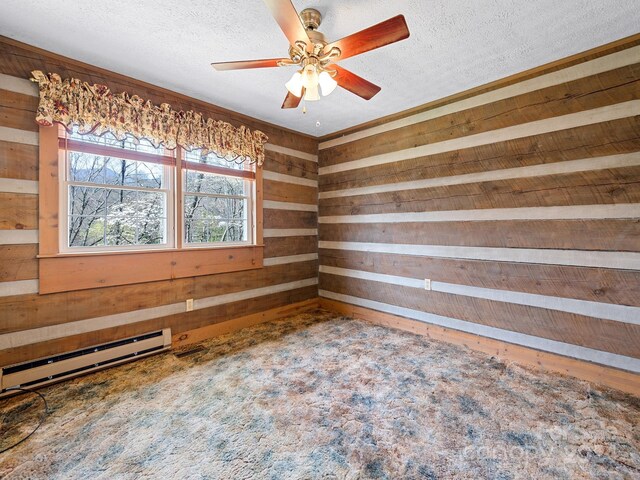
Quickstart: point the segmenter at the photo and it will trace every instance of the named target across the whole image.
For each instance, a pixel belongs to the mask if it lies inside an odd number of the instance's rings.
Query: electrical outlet
[[[427,290],[431,290],[431,280],[429,279],[425,279],[424,282],[424,289]]]
[[[194,307],[194,300],[192,299],[187,299],[186,302],[186,312],[193,311]]]

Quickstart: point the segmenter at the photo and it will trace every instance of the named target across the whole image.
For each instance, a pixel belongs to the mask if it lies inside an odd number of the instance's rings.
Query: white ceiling
[[[293,67],[219,72],[210,67],[210,62],[279,57],[287,56],[288,43],[262,0],[111,0],[107,2],[68,0],[2,0],[0,8],[0,34],[67,56],[164,87],[285,127],[316,136],[320,136],[388,115],[637,33],[640,25],[638,0],[351,0],[293,0],[297,10],[312,6],[322,12],[324,18],[320,29],[330,42],[401,13],[405,15],[411,34],[410,39],[340,62],[347,68],[382,87],[382,91],[369,102],[340,89],[318,102],[307,103],[307,112],[279,109],[286,92],[284,84],[293,73]]]

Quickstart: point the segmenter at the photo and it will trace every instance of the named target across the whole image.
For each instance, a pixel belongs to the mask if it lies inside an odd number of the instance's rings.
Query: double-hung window
[[[254,197],[255,173],[251,165],[234,163],[221,158],[212,153],[203,156],[201,151],[185,152],[182,164],[183,170],[183,228],[185,245],[202,245],[219,243],[230,244],[244,244],[251,243],[254,229]]]
[[[62,156],[60,176],[63,180],[60,192],[60,211],[66,213],[61,216],[60,243],[62,252],[101,251],[111,251],[170,247],[174,247],[174,182],[175,158],[172,151],[156,148],[145,140],[137,140],[129,136],[123,140],[118,140],[109,133],[102,136],[69,134],[62,128],[59,143]]]

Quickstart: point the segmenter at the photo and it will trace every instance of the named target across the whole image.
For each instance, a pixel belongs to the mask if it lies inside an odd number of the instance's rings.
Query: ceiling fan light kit
[[[302,93],[303,83],[303,79],[302,75],[300,71],[296,71],[291,78],[285,85],[285,86],[290,93],[297,97],[301,97]]]
[[[303,10],[299,16],[290,0],[264,0],[269,9],[290,43],[289,58],[211,63],[216,70],[225,70],[278,67],[294,65],[300,67],[285,85],[288,92],[281,108],[296,108],[303,98],[307,101],[316,101],[320,99],[320,91],[324,97],[330,95],[338,85],[368,101],[376,95],[382,88],[337,65],[338,61],[408,38],[409,32],[404,17],[399,15],[332,43],[328,43],[322,33],[317,30],[323,20],[319,10],[308,8]]]
[[[323,96],[327,96],[334,91],[338,84],[327,71],[324,71],[319,74],[319,83]]]

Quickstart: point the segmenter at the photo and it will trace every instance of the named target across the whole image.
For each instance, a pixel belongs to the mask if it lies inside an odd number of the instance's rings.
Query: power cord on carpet
[[[44,411],[40,418],[38,425],[27,435],[17,442],[10,446],[1,450],[0,449],[0,454],[12,449],[18,445],[22,443],[32,436],[40,427],[43,423],[49,412],[48,405],[47,401],[44,395],[37,391],[22,388],[18,387],[12,387],[5,390],[6,391],[19,391],[27,393],[33,393],[39,396],[42,400],[44,404]]]

